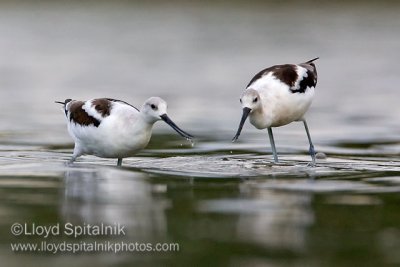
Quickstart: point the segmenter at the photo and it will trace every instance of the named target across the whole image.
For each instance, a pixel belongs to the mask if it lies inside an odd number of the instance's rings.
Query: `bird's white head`
[[[159,97],[151,97],[145,101],[141,108],[141,112],[145,117],[145,119],[151,123],[153,123],[157,121],[162,119],[161,116],[165,114],[167,114],[167,104],[164,100]]]
[[[144,116],[144,118],[147,122],[152,124],[159,120],[162,120],[172,127],[178,134],[187,139],[191,139],[194,137],[181,129],[168,117],[167,112],[167,104],[164,100],[159,97],[152,97],[145,101],[140,111]]]
[[[257,90],[253,89],[250,88],[250,89],[245,90],[240,99],[240,102],[242,106],[242,108],[247,108],[251,110],[252,111],[261,108],[261,101],[259,92]]]
[[[241,120],[236,134],[232,140],[233,142],[237,140],[240,134],[244,124],[249,114],[262,108],[262,105],[260,96],[259,92],[254,89],[249,89],[245,90],[240,99],[241,104],[243,109],[243,112]]]

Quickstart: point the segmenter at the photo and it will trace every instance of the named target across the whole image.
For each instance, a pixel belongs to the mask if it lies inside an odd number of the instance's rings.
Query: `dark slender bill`
[[[66,102],[56,101],[54,102],[56,103],[64,105],[65,103]]]
[[[244,109],[243,107],[243,112],[242,117],[240,122],[239,127],[235,136],[233,137],[232,142],[235,142],[238,138],[240,134],[244,124],[251,110],[250,108],[245,107]]]
[[[167,114],[164,114],[160,116],[162,120],[172,127],[177,133],[183,137],[188,139],[192,139],[193,137],[193,136],[187,133],[181,129],[169,118]]]

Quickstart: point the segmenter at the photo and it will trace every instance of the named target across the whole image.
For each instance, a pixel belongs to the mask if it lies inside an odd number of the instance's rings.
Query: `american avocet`
[[[258,129],[263,129],[267,128],[275,163],[279,162],[272,131],[272,127],[277,127],[285,125],[295,121],[302,121],[306,131],[310,147],[309,150],[312,160],[312,165],[315,165],[315,151],[304,115],[310,106],[313,99],[315,87],[317,83],[317,73],[314,61],[319,58],[315,58],[304,63],[298,64],[292,64],[276,65],[262,70],[251,79],[240,99],[243,109],[242,117],[237,132],[232,141],[236,141],[248,116],[250,117],[250,122]]]
[[[107,98],[102,98],[85,101],[80,101],[67,99],[63,102],[56,101],[64,106],[64,110],[67,120],[67,124],[69,133],[76,143],[70,163],[74,162],[77,157],[85,154],[89,154],[105,158],[118,158],[117,166],[121,166],[123,158],[132,156],[145,147],[148,143],[151,137],[152,127],[156,121],[162,120],[171,126],[178,134],[187,139],[194,137],[181,129],[167,116],[167,103],[162,99],[158,97],[150,97],[142,106],[140,110],[129,104],[123,101]]]

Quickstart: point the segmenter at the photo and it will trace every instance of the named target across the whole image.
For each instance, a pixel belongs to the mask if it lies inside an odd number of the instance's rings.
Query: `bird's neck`
[[[152,127],[156,121],[159,121],[153,117],[148,116],[142,113],[141,112],[140,117],[141,121],[145,124],[146,124],[150,127]]]

